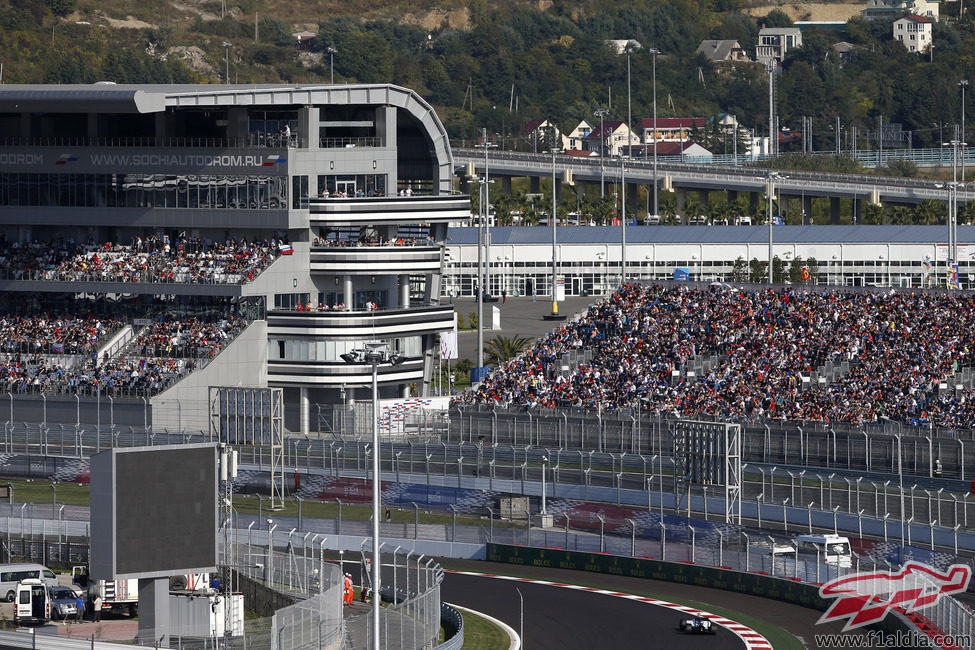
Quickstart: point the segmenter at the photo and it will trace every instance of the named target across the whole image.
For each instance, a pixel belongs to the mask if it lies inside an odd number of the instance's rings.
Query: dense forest
[[[228,69],[232,82],[326,82],[391,82],[415,89],[438,109],[454,140],[470,139],[483,127],[514,142],[522,125],[534,118],[546,118],[569,130],[599,107],[609,108],[607,119],[626,119],[627,59],[605,44],[608,39],[634,39],[644,46],[630,55],[633,120],[652,114],[651,48],[657,48],[658,116],[708,116],[724,112],[736,114],[744,125],[767,134],[768,76],[759,64],[718,69],[693,53],[703,39],[737,39],[753,57],[759,26],[790,26],[788,15],[776,8],[757,18],[742,13],[742,0],[635,0],[620,3],[607,0],[554,0],[541,10],[538,3],[477,0],[462,1],[462,26],[414,19],[438,14],[427,3],[403,2],[391,9],[378,3],[294,1],[277,7],[275,2],[220,0],[186,3],[77,0],[0,0],[0,44],[4,83],[87,83],[96,81],[173,83],[196,82],[221,83]],[[962,115],[958,83],[972,72],[975,40],[970,16],[957,20],[958,2],[944,2],[941,21],[934,25],[935,54],[911,54],[891,37],[891,20],[851,19],[843,31],[804,30],[804,47],[790,52],[777,83],[776,103],[781,125],[800,129],[804,115],[812,118],[816,149],[832,149],[837,116],[845,133],[852,125],[867,137],[881,118],[912,132],[912,146],[936,146]],[[855,46],[844,63],[830,46],[841,39]],[[294,34],[301,30],[316,35],[298,48]],[[872,147],[866,137],[859,146]]]

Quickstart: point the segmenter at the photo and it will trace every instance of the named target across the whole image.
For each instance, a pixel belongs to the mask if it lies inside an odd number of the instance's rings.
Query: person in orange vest
[[[344,583],[344,604],[351,604],[354,599],[354,593],[353,589],[352,580],[350,574],[345,574]]]

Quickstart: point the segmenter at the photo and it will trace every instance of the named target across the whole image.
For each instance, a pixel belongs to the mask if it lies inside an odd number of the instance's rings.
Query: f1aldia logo
[[[944,572],[920,562],[908,561],[899,571],[885,571],[863,572],[843,576],[823,584],[818,591],[823,599],[836,599],[819,620],[819,624],[847,619],[843,631],[850,630],[881,621],[891,608],[902,607],[907,614],[934,605],[940,598],[966,591],[971,575],[971,567],[960,564],[952,565]]]

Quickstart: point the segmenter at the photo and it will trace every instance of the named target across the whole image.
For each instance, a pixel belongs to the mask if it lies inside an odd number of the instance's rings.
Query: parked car
[[[73,589],[61,586],[48,588],[51,601],[51,615],[54,620],[65,620],[75,618],[77,614],[77,608],[76,604],[77,594]]]

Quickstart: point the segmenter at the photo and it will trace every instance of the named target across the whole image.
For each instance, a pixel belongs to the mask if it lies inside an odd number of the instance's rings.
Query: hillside
[[[754,58],[759,26],[788,27],[792,20],[850,19],[845,31],[805,30],[803,47],[788,53],[776,84],[776,112],[783,127],[800,128],[805,117],[812,117],[814,147],[831,150],[837,139],[834,126],[839,116],[841,146],[851,148],[850,134],[855,126],[860,149],[874,147],[873,135],[879,120],[900,125],[913,147],[938,145],[948,125],[962,121],[958,81],[975,74],[975,30],[969,16],[956,20],[957,3],[942,3],[943,20],[934,25],[935,56],[912,54],[891,37],[891,20],[864,21],[856,15],[862,3],[749,4],[739,0],[538,0],[459,0],[449,5],[423,0],[385,2],[378,0],[169,0],[139,3],[128,0],[0,0],[0,44],[4,83],[176,82],[225,83],[227,72],[234,83],[278,82],[295,83],[351,82],[394,83],[413,88],[436,107],[455,142],[471,141],[484,127],[506,146],[527,146],[519,132],[532,119],[550,119],[568,132],[599,108],[608,108],[607,120],[626,120],[627,58],[605,44],[611,39],[634,39],[643,45],[630,56],[633,121],[652,115],[653,61],[648,48],[658,48],[656,91],[659,117],[711,116],[729,112],[760,135],[768,133],[768,77],[761,64],[715,65],[694,53],[703,39],[734,39]],[[731,144],[714,132],[697,135],[719,154]],[[853,46],[842,58],[831,46],[842,39]]]

